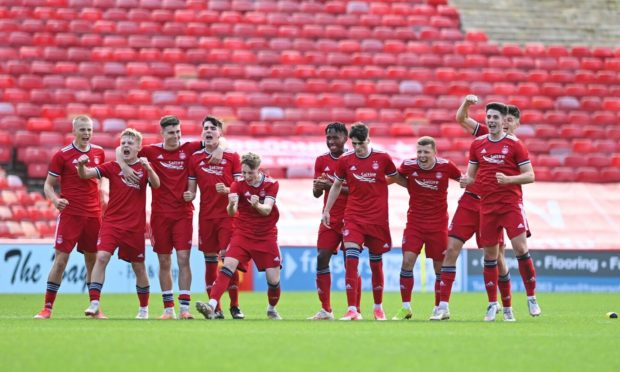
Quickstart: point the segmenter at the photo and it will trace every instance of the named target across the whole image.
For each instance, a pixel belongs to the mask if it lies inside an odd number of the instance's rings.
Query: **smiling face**
[[[504,120],[503,130],[507,133],[513,135],[520,124],[520,119],[510,114],[507,114]]]
[[[344,147],[347,141],[347,137],[344,132],[339,132],[334,129],[328,129],[326,135],[326,144],[329,150],[332,154],[336,156],[340,156],[344,151]]]
[[[138,157],[138,153],[141,147],[141,144],[135,136],[127,135],[122,135],[120,141],[120,145],[123,159],[126,163],[131,164],[135,163]]]
[[[436,151],[431,144],[421,145],[417,143],[417,159],[418,163],[422,168],[427,169],[433,166],[435,159],[436,155]]]
[[[163,138],[164,148],[167,150],[173,150],[177,149],[180,145],[181,135],[181,131],[180,124],[175,125],[170,125],[162,128],[161,133]]]
[[[76,120],[73,125],[73,130],[72,132],[74,136],[74,143],[77,148],[81,150],[87,150],[89,144],[92,137],[93,131],[93,123],[89,120]]]
[[[210,121],[204,121],[203,126],[201,137],[208,151],[213,151],[219,144],[219,140],[221,136],[221,129]]]

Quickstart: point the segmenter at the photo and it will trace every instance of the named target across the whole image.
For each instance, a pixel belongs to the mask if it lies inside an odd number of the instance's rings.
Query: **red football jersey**
[[[339,158],[334,176],[338,179],[347,182],[349,189],[349,193],[345,210],[345,220],[355,222],[361,225],[365,224],[373,224],[382,225],[388,223],[388,188],[385,176],[393,176],[397,175],[397,169],[388,153],[371,148],[370,154],[364,158],[358,157],[354,151],[347,152]]]
[[[223,183],[227,186],[231,185],[235,178],[241,176],[240,156],[235,152],[226,150],[220,164],[209,164],[210,154],[204,149],[196,152],[191,156],[188,167],[189,171],[189,179],[196,181],[201,193],[200,208],[200,215],[207,219],[216,219],[229,217],[226,210],[228,203],[228,195],[217,193],[215,186],[218,183]]]
[[[322,176],[326,177],[333,182],[335,179],[334,175],[338,160],[338,158],[333,157],[331,153],[329,152],[317,157],[315,163],[314,179]],[[341,221],[343,218],[347,200],[347,195],[341,192],[330,212],[330,219],[333,221]],[[329,193],[328,189],[324,194],[323,206],[325,206]],[[342,186],[347,186],[346,181]]]
[[[183,198],[183,193],[187,190],[188,168],[188,163],[192,154],[202,148],[202,142],[184,142],[175,150],[165,150],[162,143],[146,146],[139,152],[139,156],[147,158],[156,172],[160,179],[160,187],[157,189],[153,189],[152,206],[152,213],[174,215],[192,214],[194,205],[190,202],[185,202]]]
[[[448,205],[447,201],[448,189],[448,184],[450,179],[457,180],[461,177],[461,173],[454,163],[448,160],[441,158],[436,158],[436,163],[431,169],[422,169],[415,158],[408,160],[404,160],[398,170],[401,175],[407,179],[407,186],[410,197],[407,215],[409,223],[413,222],[419,227],[431,231],[441,231],[446,229],[448,224]]]
[[[467,186],[465,190],[466,191],[474,194],[480,197],[481,192],[480,185],[478,177],[473,184]],[[488,134],[489,133],[488,126],[477,123],[476,127],[472,135],[477,138],[477,137]]]
[[[139,185],[131,184],[126,182],[119,164],[115,161],[105,163],[95,168],[99,178],[105,177],[109,179],[110,197],[107,208],[103,217],[102,226],[109,225],[117,229],[140,232],[144,232],[146,219],[146,189],[148,181],[148,174],[145,168],[138,162],[130,166],[140,178]]]
[[[520,166],[530,163],[528,151],[523,144],[516,136],[506,134],[499,141],[492,141],[487,134],[476,138],[470,148],[470,163],[478,165],[478,169],[476,179],[479,179],[481,187],[482,209],[488,211],[502,208],[502,204],[509,204],[520,203],[522,200],[522,192],[521,185],[509,184],[498,184],[496,177],[496,173],[501,172],[509,176],[520,175]]]
[[[99,188],[97,179],[92,179],[86,180],[80,178],[77,172],[77,160],[80,156],[85,154],[89,156],[89,161],[86,165],[89,167],[95,167],[105,162],[105,154],[103,148],[99,146],[90,144],[88,151],[82,152],[72,144],[66,146],[54,154],[49,165],[48,173],[53,176],[60,177],[60,197],[68,200],[69,204],[63,209],[62,213],[70,215],[97,217],[101,215],[101,206],[99,192]]]
[[[264,175],[261,182],[257,187],[251,186],[242,179],[238,181],[233,182],[231,186],[231,193],[236,193],[239,197],[238,208],[238,212],[233,221],[233,235],[239,234],[247,238],[263,240],[277,237],[277,229],[276,224],[279,219],[279,211],[275,203],[271,212],[268,216],[264,216],[258,213],[251,205],[249,200],[252,195],[258,195],[260,203],[263,203],[265,199],[269,198],[275,200],[279,189],[279,185],[277,181]]]

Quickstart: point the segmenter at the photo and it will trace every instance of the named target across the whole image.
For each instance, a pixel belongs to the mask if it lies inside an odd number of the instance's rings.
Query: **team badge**
[[[56,241],[57,244],[61,244],[63,243],[63,239],[62,235],[58,235]]]
[[[379,165],[377,161],[373,161],[372,167],[374,170],[378,170],[379,169]]]
[[[262,198],[264,198],[266,194],[264,190],[262,190],[259,192],[259,196]]]
[[[93,163],[97,165],[100,164],[100,158],[98,157],[94,157],[93,161],[95,162]]]
[[[225,165],[227,163],[226,159],[222,159],[220,163],[221,165]]]
[[[501,151],[501,153],[505,155],[508,154],[509,150],[507,146],[504,146]]]
[[[182,160],[184,160],[186,158],[186,154],[184,152],[180,152],[179,154],[179,158]]]
[[[348,229],[344,229],[342,232],[343,236],[347,236],[349,235],[349,231]]]
[[[436,178],[439,179],[440,179],[444,176],[443,175],[441,172],[437,172],[436,174]]]

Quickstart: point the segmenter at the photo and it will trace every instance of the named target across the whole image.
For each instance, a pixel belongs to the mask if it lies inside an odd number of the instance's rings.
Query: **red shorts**
[[[460,240],[464,243],[475,235],[478,248],[483,248],[484,246],[481,241],[479,232],[480,228],[480,200],[469,194],[464,193],[461,197],[454,215],[448,229],[448,236]],[[502,233],[498,241],[499,245],[504,245],[504,239]]]
[[[438,261],[443,261],[444,256],[448,243],[448,235],[447,230],[430,232],[428,231],[422,231],[413,227],[408,227],[404,230],[402,245],[402,250],[412,252],[419,255],[424,245],[426,257]]]
[[[317,248],[322,249],[331,250],[333,254],[337,254],[339,248],[342,244],[343,240],[342,229],[343,231],[343,223],[332,223],[330,228],[326,227],[325,225],[321,224],[319,228],[317,242]]]
[[[240,266],[246,266],[250,259],[254,261],[259,271],[264,271],[269,268],[281,267],[282,261],[280,250],[278,246],[276,238],[264,240],[249,239],[241,235],[233,236],[225,256],[237,259],[240,263]]]
[[[118,257],[123,260],[129,262],[144,262],[145,258],[145,244],[144,233],[135,231],[123,230],[110,226],[106,226],[104,225],[100,231],[97,243],[97,251],[104,251],[113,254],[118,246],[119,250]]]
[[[366,246],[372,254],[382,254],[391,250],[392,242],[388,224],[382,225],[378,225],[370,224],[362,226],[353,222],[347,222],[345,219],[343,230],[343,238],[344,242],[353,242],[361,247]]]
[[[199,250],[205,253],[218,253],[222,250],[226,249],[230,243],[233,229],[232,226],[232,218],[223,218],[221,219],[217,219],[201,220],[199,223]]]
[[[92,217],[72,215],[63,214],[61,213],[58,217],[54,248],[60,251],[69,254],[77,244],[77,251],[81,253],[87,252],[94,253],[97,251],[97,238],[101,224],[101,217]]]
[[[525,232],[528,237],[530,234],[527,220],[523,206],[523,204],[515,204],[513,205],[506,205],[501,212],[481,213],[480,222],[481,226],[480,231],[480,241],[485,248],[497,244],[500,239],[503,235],[504,228],[510,240],[511,239]]]
[[[151,231],[149,233],[154,252],[161,254],[171,254],[173,249],[182,250],[191,250],[193,228],[192,223],[192,216],[171,216],[158,214],[151,215],[150,227]]]

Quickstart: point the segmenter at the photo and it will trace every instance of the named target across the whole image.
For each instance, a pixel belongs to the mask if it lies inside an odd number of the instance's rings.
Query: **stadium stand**
[[[519,134],[529,146],[540,181],[620,182],[617,166],[620,112],[620,49],[612,43],[618,40],[617,28],[597,46],[574,45],[575,39],[537,38],[549,34],[533,27],[516,34],[489,21],[479,25],[471,14],[490,19],[470,2],[437,0],[395,1],[297,1],[284,0],[179,2],[175,1],[77,0],[42,1],[14,0],[0,4],[0,164],[32,185],[44,178],[51,151],[65,142],[72,115],[89,113],[96,121],[96,142],[110,151],[116,142],[115,134],[127,126],[145,132],[145,143],[158,142],[156,120],[163,114],[175,114],[185,121],[185,135],[199,135],[196,124],[208,112],[227,121],[227,135],[287,138],[295,136],[320,136],[326,120],[367,121],[374,137],[399,139],[431,134],[440,138],[443,151],[459,164],[463,164],[470,137],[453,123],[454,112],[464,95],[473,92],[484,100],[497,99],[518,105],[523,113]],[[3,228],[0,235],[27,236],[53,232],[52,221],[26,209],[11,209],[11,194],[26,189],[24,185],[16,187],[13,175],[0,177],[3,187],[0,220],[17,214],[22,222]],[[493,3],[485,10],[496,18],[523,15],[497,11],[511,2],[507,0]],[[273,169],[285,175],[308,175],[282,166]],[[473,116],[482,122],[482,108],[477,106]],[[588,3],[570,4],[587,13]],[[579,167],[576,172],[566,172],[564,167]]]

